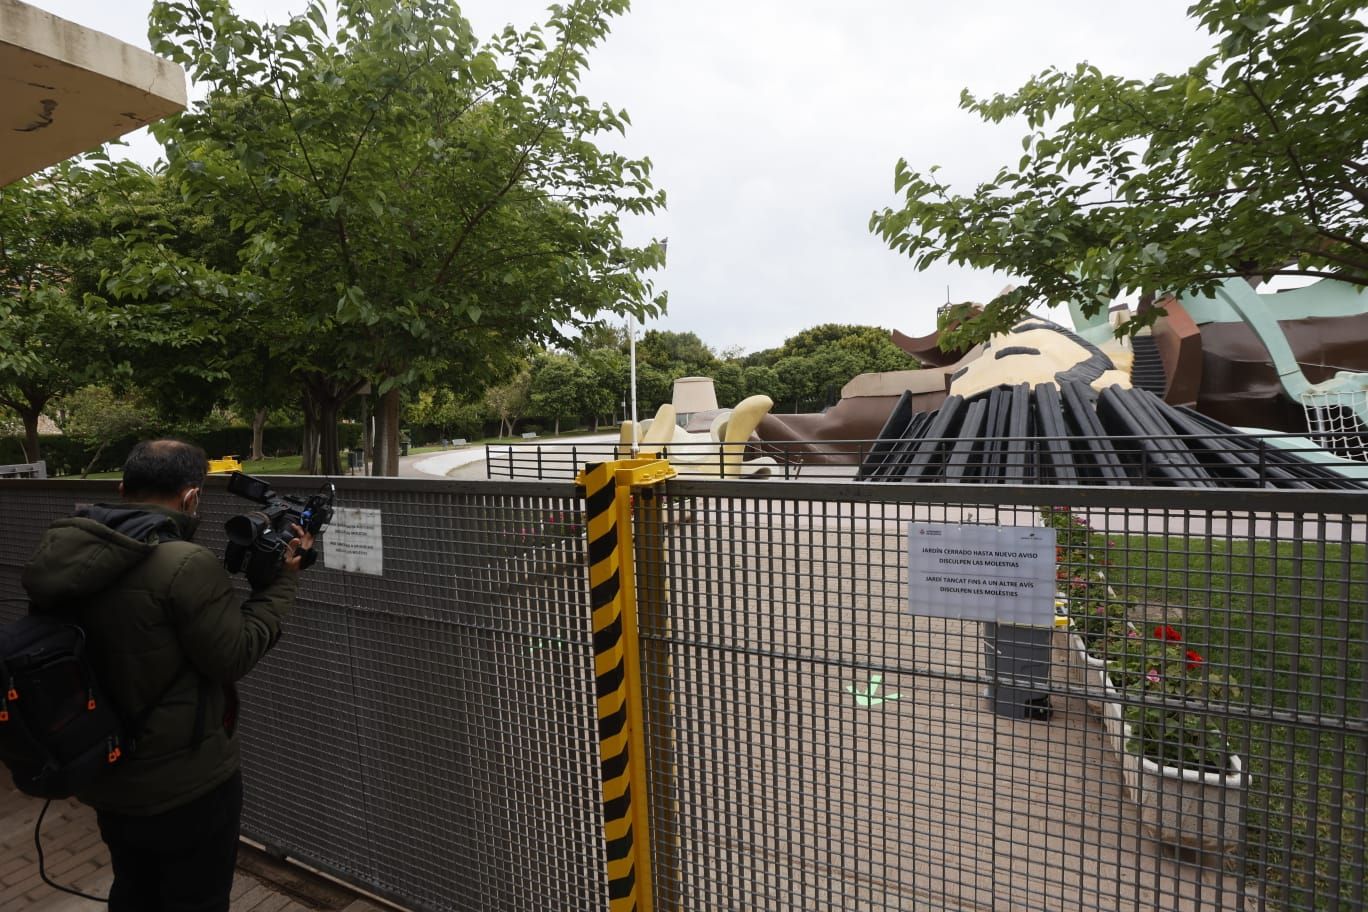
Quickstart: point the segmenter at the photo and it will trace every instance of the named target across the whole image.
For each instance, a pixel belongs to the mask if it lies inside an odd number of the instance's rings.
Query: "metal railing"
[[[1368,735],[1368,495],[1357,492],[814,483],[677,479],[636,493],[634,530],[654,908],[659,910],[1148,909],[1363,909]],[[438,910],[603,910],[608,904],[585,504],[569,482],[470,482],[340,478],[339,505],[380,512],[382,575],[311,569],[278,647],[244,682],[243,753],[249,795],[243,829],[257,841],[415,908]],[[1043,630],[929,615],[909,576],[909,523],[1054,528],[1061,627]],[[30,481],[0,487],[0,599],[19,594],[19,572],[47,522],[114,493],[111,483]],[[222,519],[244,508],[211,480],[200,537],[220,550]]]
[[[1343,488],[1368,487],[1368,448],[1342,446],[1333,454],[1303,435],[1208,434],[1204,435],[1094,436],[1027,436],[922,438],[915,441],[891,440],[752,441],[744,444],[690,442],[646,447],[642,451],[667,459],[684,475],[713,478],[736,477],[811,481],[857,478],[862,480],[1008,484],[1192,485],[1218,488],[1249,487]],[[545,443],[486,444],[485,461],[487,479],[571,480],[584,464],[628,457],[630,448],[611,442]],[[739,466],[728,462],[740,455]]]

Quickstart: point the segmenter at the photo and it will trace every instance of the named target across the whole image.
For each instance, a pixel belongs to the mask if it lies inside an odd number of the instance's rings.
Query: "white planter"
[[[1107,664],[1104,660],[1093,657],[1087,651],[1083,639],[1080,635],[1070,632],[1068,636],[1069,640],[1068,660],[1071,683],[1087,691],[1086,703],[1093,712],[1103,713],[1106,701],[1118,699],[1119,693],[1114,686],[1107,671]]]
[[[1160,842],[1208,852],[1225,852],[1239,847],[1244,841],[1244,822],[1249,780],[1239,755],[1229,755],[1227,774],[1212,773],[1158,764],[1140,755],[1123,749],[1130,735],[1130,726],[1122,722],[1124,777],[1131,799],[1139,810],[1143,828]]]

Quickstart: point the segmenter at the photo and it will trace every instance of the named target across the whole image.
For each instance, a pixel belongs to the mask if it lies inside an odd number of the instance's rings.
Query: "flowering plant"
[[[1107,653],[1109,640],[1127,638],[1128,626],[1126,607],[1116,598],[1108,585],[1104,568],[1110,564],[1108,553],[1109,542],[1102,536],[1093,531],[1085,519],[1066,508],[1045,508],[1042,512],[1046,525],[1056,530],[1056,587],[1066,612],[1071,619],[1073,630],[1082,637],[1086,648],[1095,655]]]
[[[582,530],[580,514],[567,511],[549,511],[526,519],[519,525],[501,530],[508,541],[518,547],[534,547],[553,543],[554,540],[578,537]]]
[[[1123,714],[1132,727],[1130,748],[1161,764],[1221,773],[1228,771],[1229,752],[1226,738],[1211,715],[1197,706],[1238,698],[1238,689],[1229,678],[1213,672],[1200,652],[1184,645],[1181,634],[1173,625],[1161,624],[1125,641],[1108,666],[1114,682],[1128,696],[1154,699],[1154,703],[1129,703]],[[1188,706],[1181,708],[1159,700],[1181,701]]]
[[[1115,543],[1091,528],[1086,519],[1065,508],[1044,508],[1041,513],[1046,525],[1057,530],[1057,584],[1062,605],[1089,653],[1106,661],[1113,684],[1130,697],[1151,698],[1156,702],[1128,702],[1124,715],[1132,730],[1129,748],[1160,764],[1224,773],[1230,760],[1226,738],[1210,717],[1196,706],[1214,701],[1223,702],[1238,695],[1238,689],[1230,679],[1213,671],[1202,654],[1185,643],[1180,627],[1169,623],[1139,625],[1132,620],[1133,610],[1117,597],[1108,583],[1105,568],[1111,565],[1110,552]],[[1174,706],[1172,701],[1181,701],[1186,707]]]

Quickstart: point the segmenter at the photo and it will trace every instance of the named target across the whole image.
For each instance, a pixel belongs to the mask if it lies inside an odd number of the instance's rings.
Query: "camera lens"
[[[229,541],[242,547],[251,547],[270,526],[269,519],[263,512],[250,512],[232,517],[225,522],[225,530]]]

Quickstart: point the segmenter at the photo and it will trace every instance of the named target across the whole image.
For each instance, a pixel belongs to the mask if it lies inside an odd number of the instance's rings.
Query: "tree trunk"
[[[267,418],[267,410],[263,408],[254,413],[252,427],[251,460],[260,460],[264,459],[264,429]]]
[[[366,467],[373,464],[374,458],[374,446],[372,416],[370,406],[370,396],[363,393],[360,397],[361,406],[360,411],[362,426],[362,474],[366,474]]]
[[[340,441],[338,430],[338,417],[342,408],[365,384],[359,381],[345,382],[323,375],[313,374],[304,379],[305,392],[304,399],[307,428],[309,424],[307,418],[312,413],[312,448],[306,452],[305,469],[314,474],[341,475]]]
[[[312,397],[306,392],[302,402],[302,409],[304,418],[300,468],[301,474],[316,474],[318,446],[317,435],[318,420]]]
[[[85,467],[80,478],[86,479],[100,457],[107,447],[108,441],[106,440],[100,444],[89,462]]]
[[[339,403],[334,397],[319,403],[319,414],[317,434],[319,459],[318,464],[318,474],[336,476],[341,474],[338,428],[338,417]]]
[[[378,421],[377,435],[384,440],[384,461],[377,460],[377,465],[382,466],[379,474],[389,477],[397,477],[399,473],[400,443],[399,427],[400,421],[400,394],[398,388],[392,388],[380,399],[380,406],[377,410],[377,417],[383,414],[383,421]]]
[[[41,413],[40,409],[24,409],[20,411],[25,433],[24,449],[26,461],[30,463],[37,463],[41,458],[40,446],[38,432],[38,421]]]
[[[383,398],[377,398],[374,405],[372,435],[372,457],[370,475],[375,476],[380,476],[384,474],[384,468],[387,463],[389,443],[384,432],[385,414],[385,406]]]
[[[554,423],[554,427],[553,436],[559,436],[560,431],[559,430],[560,418],[556,417]]]

